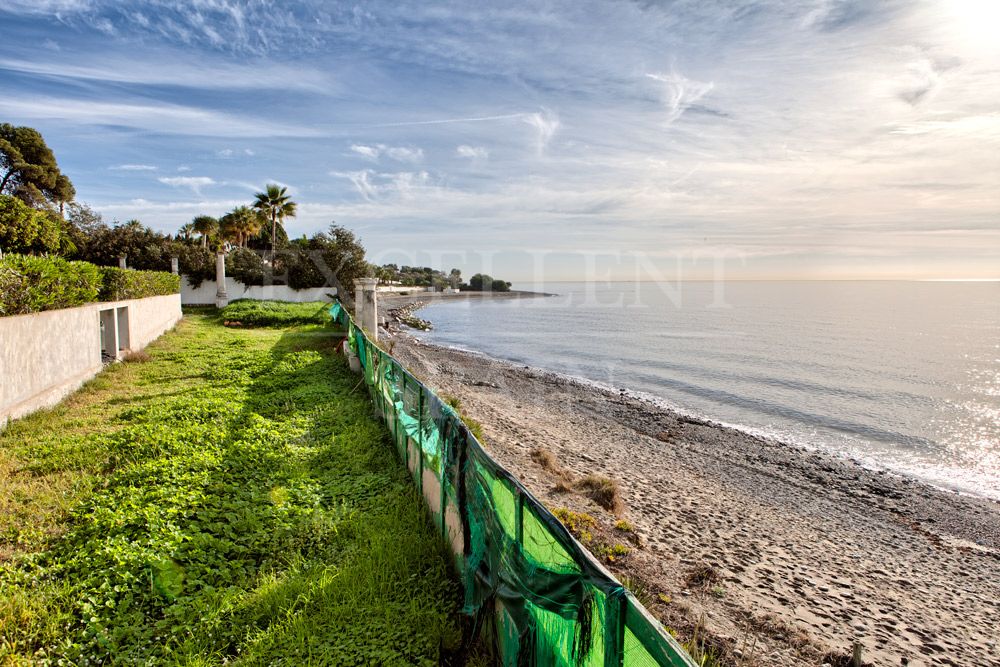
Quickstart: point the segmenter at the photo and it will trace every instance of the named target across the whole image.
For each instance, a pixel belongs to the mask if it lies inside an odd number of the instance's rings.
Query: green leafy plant
[[[96,301],[101,284],[101,274],[96,266],[83,262],[71,262],[58,258],[48,258],[17,255],[6,255],[0,262],[0,316],[24,314],[48,310],[77,306]]]
[[[180,290],[180,276],[168,272],[152,271],[140,271],[129,269],[122,269],[115,267],[101,267],[102,283],[100,294],[100,301],[113,301],[143,298],[162,295],[177,294]]]

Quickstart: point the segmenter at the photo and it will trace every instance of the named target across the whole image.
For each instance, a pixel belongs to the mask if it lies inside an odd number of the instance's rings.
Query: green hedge
[[[0,316],[17,315],[78,306],[97,301],[121,300],[176,293],[180,290],[179,276],[163,272],[137,271],[95,266],[89,263],[62,259],[9,254],[0,260]]]
[[[180,276],[168,272],[150,271],[141,271],[111,267],[101,267],[103,282],[100,294],[100,301],[113,301],[142,298],[163,295],[174,294],[180,292]]]
[[[7,255],[0,262],[0,316],[15,315],[76,306],[97,300],[101,284],[101,275],[97,266],[84,262],[68,261],[58,258],[46,258],[18,255]]]
[[[261,327],[284,327],[299,324],[325,324],[331,321],[328,311],[330,304],[321,302],[310,302],[296,303],[272,300],[256,300],[240,299],[232,302],[220,312],[224,321],[232,326]]]

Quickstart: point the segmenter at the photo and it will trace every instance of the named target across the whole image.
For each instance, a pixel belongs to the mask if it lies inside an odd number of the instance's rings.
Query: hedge
[[[0,263],[0,315],[15,315],[76,306],[96,300],[101,284],[101,276],[98,267],[88,263],[18,255],[7,255]]]
[[[102,281],[102,286],[99,297],[101,301],[114,301],[141,298],[178,293],[180,289],[180,276],[168,272],[150,271],[141,271],[111,267],[101,267]]]
[[[78,306],[97,301],[120,300],[175,293],[179,292],[179,276],[168,273],[127,270],[97,266],[89,263],[62,259],[9,254],[0,259],[0,316],[10,316]]]

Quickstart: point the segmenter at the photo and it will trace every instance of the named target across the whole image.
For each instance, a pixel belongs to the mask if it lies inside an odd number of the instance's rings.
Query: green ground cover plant
[[[333,350],[338,340],[328,328],[312,325],[289,329],[228,329],[214,309],[189,312],[177,329],[150,347],[147,362],[114,365],[57,408],[12,423],[0,436],[0,634],[0,664],[436,664],[442,654],[462,641],[457,622],[460,592],[419,499],[357,379]]]
[[[222,319],[231,326],[258,327],[284,327],[303,324],[323,324],[330,321],[328,310],[331,304],[320,302],[293,303],[278,301],[264,301],[245,299],[240,299],[232,302],[221,311]]]

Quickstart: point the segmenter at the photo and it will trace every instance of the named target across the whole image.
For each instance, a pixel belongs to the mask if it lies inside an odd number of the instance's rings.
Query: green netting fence
[[[501,665],[555,666],[695,666],[683,649],[622,585],[512,475],[489,456],[456,412],[371,340],[338,303],[329,312],[348,332],[348,343],[359,358],[366,383],[378,412],[384,417],[399,454],[428,505],[432,519],[454,555],[464,589],[464,611],[492,628]]]

